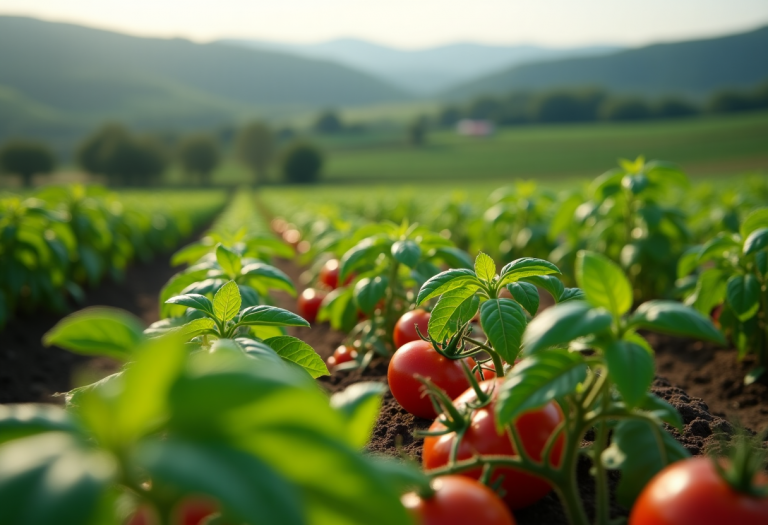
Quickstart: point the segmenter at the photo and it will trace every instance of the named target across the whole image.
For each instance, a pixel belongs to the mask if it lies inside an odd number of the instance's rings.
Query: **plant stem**
[[[606,445],[608,434],[608,426],[605,420],[601,420],[597,425],[596,434],[596,438],[593,445],[593,464],[595,471],[596,499],[596,525],[608,525],[610,517],[609,496],[609,491],[607,481],[607,473],[601,461],[601,457]],[[608,400],[608,393],[606,392],[605,383],[601,388],[601,412],[606,409]]]
[[[505,373],[504,369],[503,362],[500,355],[493,348],[474,339],[468,337],[464,337],[464,341],[477,346],[477,347],[481,348],[489,354],[493,362],[497,378],[498,377],[504,377]]]
[[[394,343],[393,338],[394,328],[397,321],[395,309],[395,302],[397,294],[396,290],[398,283],[399,262],[391,258],[391,264],[389,276],[389,282],[387,298],[384,317],[384,325],[387,338],[394,351]]]

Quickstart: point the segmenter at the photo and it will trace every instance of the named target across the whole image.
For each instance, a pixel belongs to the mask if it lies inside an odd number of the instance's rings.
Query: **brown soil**
[[[0,403],[43,402],[60,402],[62,398],[51,396],[58,392],[65,392],[78,385],[88,383],[114,372],[119,365],[109,358],[88,358],[54,347],[45,347],[40,338],[65,316],[44,312],[34,314],[20,315],[10,321],[0,333]],[[159,319],[158,297],[161,289],[177,269],[171,268],[170,261],[172,252],[158,255],[150,262],[130,265],[120,282],[108,281],[86,291],[86,299],[83,305],[74,305],[73,310],[91,306],[109,306],[124,309],[138,316],[147,325]],[[203,229],[191,238],[197,238]]]
[[[702,351],[699,344],[675,338],[651,336],[652,343],[659,349],[658,372],[662,377],[657,377],[652,388],[654,393],[671,403],[682,415],[685,425],[682,434],[668,426],[673,436],[693,454],[701,454],[715,438],[717,431],[732,432],[732,426],[720,416],[728,411],[716,414],[710,413],[707,403],[694,395],[705,395],[719,405],[729,406],[728,390],[719,389],[717,385],[725,384],[726,371],[730,372],[730,381],[740,384],[745,372],[741,370],[745,365],[730,367],[714,364],[721,354],[723,362],[733,357],[732,352],[714,350]],[[398,456],[401,451],[417,460],[421,460],[421,440],[413,437],[413,431],[427,429],[431,421],[414,417],[401,408],[388,391],[384,396],[382,409],[367,449],[373,453]],[[377,357],[366,370],[336,371],[329,377],[320,378],[320,382],[331,392],[337,392],[358,381],[375,381],[386,383],[387,361]],[[568,523],[557,497],[552,493],[536,504],[514,514],[518,525],[556,525]],[[345,335],[331,329],[326,325],[317,325],[310,329],[295,329],[292,334],[305,340],[324,358],[329,357],[338,345],[344,341]],[[688,386],[681,379],[688,376],[699,377],[705,364],[719,369],[719,379],[710,391],[696,390],[690,395],[680,386]],[[584,456],[579,465],[578,478],[581,493],[589,514],[593,512],[595,490],[589,471],[591,462]],[[732,410],[744,424],[756,428],[766,418],[752,419],[752,405],[746,406],[739,405]],[[745,390],[759,399],[758,405],[768,406],[764,384]],[[298,283],[300,270],[290,262],[278,262],[279,267]],[[284,295],[278,298],[281,307],[295,309],[296,301]],[[612,506],[612,516],[617,517],[626,516],[628,511],[614,502]],[[618,481],[618,474],[613,473],[610,482],[612,490]],[[700,357],[701,363],[693,358]],[[759,414],[759,406],[754,411]]]

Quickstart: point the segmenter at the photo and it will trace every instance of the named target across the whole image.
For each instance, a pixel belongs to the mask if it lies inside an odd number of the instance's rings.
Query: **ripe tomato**
[[[494,408],[496,395],[495,390],[493,400],[486,406],[472,412],[471,425],[466,431],[459,446],[457,459],[468,459],[476,455],[492,455],[513,456],[517,455],[508,432],[498,436],[496,430]],[[515,427],[529,456],[540,461],[547,441],[563,418],[560,407],[551,401],[548,405],[520,416],[515,423]],[[504,500],[513,511],[530,505],[541,499],[550,491],[551,487],[546,480],[508,468],[496,468],[493,473],[492,482],[504,475],[501,485],[505,492]],[[423,464],[426,471],[447,465],[456,436],[454,432],[445,435],[425,438],[423,453]],[[477,400],[474,390],[470,388],[454,400],[454,406],[461,407]],[[552,448],[551,457],[555,466],[559,464],[563,446],[563,439],[560,435]],[[481,386],[487,393],[493,385],[500,386],[501,380],[484,381]],[[477,480],[481,474],[481,469],[474,469],[461,474]],[[430,431],[445,430],[444,426],[438,419],[430,427]]]
[[[330,259],[324,264],[320,270],[318,279],[319,281],[332,289],[336,289],[339,285],[339,271],[340,267],[338,259]],[[354,278],[354,274],[349,274],[342,285],[348,285]]]
[[[430,379],[446,393],[452,399],[471,387],[465,375],[460,361],[448,359],[436,352],[430,343],[422,340],[416,340],[405,344],[397,350],[390,361],[387,376],[390,390],[395,398],[406,411],[418,417],[429,419],[435,419],[437,415],[428,395],[423,393],[423,385],[415,376],[417,374]],[[467,364],[471,368],[475,366],[475,361],[467,357]],[[491,372],[483,372],[486,378],[494,377]],[[478,379],[482,379],[479,374],[475,374]]]
[[[322,302],[326,294],[322,291],[310,288],[306,288],[300,295],[298,299],[298,313],[311,324],[315,322]]]
[[[674,463],[657,474],[646,486],[635,503],[629,518],[629,525],[681,525],[768,524],[768,498],[759,498],[735,492],[717,472],[710,458],[696,457]],[[759,486],[768,485],[768,477],[761,473],[756,481]]]
[[[358,354],[354,347],[349,345],[340,345],[334,352],[332,356],[327,359],[327,363],[329,367],[333,367],[356,359]]]
[[[480,483],[462,476],[451,475],[437,478],[433,481],[434,495],[430,498],[424,499],[413,493],[405,494],[402,498],[403,505],[409,510],[416,520],[418,525],[467,525],[472,524],[495,525],[515,525],[515,521],[508,509],[491,489]]]
[[[720,317],[722,313],[723,308],[723,304],[721,303],[713,308],[711,311],[711,317],[714,325],[718,328],[720,328]]]
[[[428,331],[428,324],[430,317],[430,313],[421,309],[406,312],[396,323],[393,336],[396,350],[397,349],[409,342],[421,340],[414,326],[417,325],[422,334],[426,336]]]
[[[191,497],[183,500],[174,510],[173,525],[198,525],[212,514],[218,512],[218,505],[212,500],[205,497]],[[160,522],[151,507],[145,505],[141,505],[128,521],[126,525],[153,525]]]

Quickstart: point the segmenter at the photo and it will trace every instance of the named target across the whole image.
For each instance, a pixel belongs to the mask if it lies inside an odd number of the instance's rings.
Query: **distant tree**
[[[144,186],[149,185],[158,179],[167,167],[167,155],[161,142],[152,137],[134,137],[124,127],[112,124],[103,127],[87,138],[78,149],[77,156],[78,162],[88,173],[105,175],[111,185],[135,185]]]
[[[735,112],[747,111],[768,108],[768,83],[752,92],[732,91],[722,91],[713,95],[709,102],[708,107],[709,110],[716,113]]]
[[[599,107],[607,96],[604,92],[597,90],[586,90],[582,91],[560,91],[543,94],[532,103],[532,116],[534,121],[541,122],[569,122],[592,121],[597,119]]]
[[[206,186],[210,185],[212,173],[219,163],[220,159],[219,147],[214,138],[208,135],[200,134],[195,135],[191,135],[182,140],[178,153],[179,159],[184,170],[189,174],[193,176],[199,177],[201,184]]]
[[[241,162],[253,172],[255,185],[263,182],[266,176],[266,172],[275,154],[275,140],[272,132],[264,123],[254,122],[241,129],[238,135],[236,147],[237,155]]]
[[[312,145],[305,143],[295,143],[287,149],[283,157],[282,172],[285,181],[291,183],[313,183],[318,181],[323,164],[323,157],[319,149]]]
[[[467,112],[468,117],[475,119],[490,120],[495,121],[499,120],[503,112],[504,106],[500,100],[494,97],[486,96],[485,97],[481,97],[471,102]]]
[[[497,122],[498,124],[509,125],[521,124],[530,122],[532,109],[533,95],[528,92],[511,92],[503,101],[503,107],[501,115]]]
[[[425,116],[418,116],[408,127],[408,140],[411,145],[418,147],[425,145],[428,129],[428,122]]]
[[[454,106],[446,106],[442,108],[437,118],[438,122],[441,127],[451,127],[455,126],[458,121],[462,118],[463,114],[462,110],[458,107]]]
[[[604,102],[600,109],[600,117],[605,120],[614,121],[625,121],[646,119],[652,117],[652,112],[647,102],[639,98],[618,98],[616,99],[609,99]]]
[[[336,112],[332,110],[327,110],[318,115],[313,127],[315,131],[321,134],[334,134],[343,131],[345,128],[344,124]]]
[[[679,98],[665,98],[657,104],[654,111],[655,115],[661,118],[673,118],[691,116],[699,113],[699,109],[694,104]]]
[[[47,146],[38,142],[27,140],[14,140],[5,144],[0,150],[0,171],[20,175],[25,187],[32,187],[32,177],[36,174],[48,174],[55,168],[55,157]]]

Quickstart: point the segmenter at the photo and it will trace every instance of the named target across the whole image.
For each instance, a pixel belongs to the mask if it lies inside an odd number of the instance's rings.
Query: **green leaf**
[[[744,255],[749,255],[765,248],[768,244],[768,226],[754,231],[744,240],[743,251]]]
[[[441,259],[452,268],[456,268],[473,269],[473,262],[470,256],[464,251],[458,248],[450,247],[438,247],[434,249],[432,257]]]
[[[0,443],[17,439],[45,432],[60,431],[76,433],[81,430],[67,412],[53,405],[27,403],[25,404],[16,404],[0,405]]]
[[[215,253],[217,261],[223,270],[231,280],[240,274],[242,268],[241,257],[236,253],[220,244],[219,244],[216,249]]]
[[[291,295],[296,296],[295,286],[289,277],[284,273],[273,266],[263,263],[251,263],[242,268],[242,275],[246,276],[250,278],[255,278],[269,288],[271,288],[285,291]]]
[[[644,398],[638,406],[641,409],[649,412],[656,417],[672,426],[682,433],[684,422],[681,415],[673,406],[663,399],[660,398],[651,392],[647,392]]]
[[[583,291],[579,288],[565,288],[562,293],[559,299],[556,300],[557,303],[564,303],[570,301],[586,301],[586,296]]]
[[[203,295],[197,294],[186,294],[184,295],[174,296],[165,301],[166,304],[176,304],[202,311],[212,317],[216,317],[213,305],[209,299]]]
[[[628,321],[630,326],[665,333],[698,338],[724,344],[725,340],[721,332],[712,324],[711,320],[695,310],[678,302],[670,301],[655,300],[641,304]]]
[[[699,249],[696,261],[697,266],[709,261],[723,258],[727,252],[741,248],[732,234],[721,233],[706,243]]]
[[[468,303],[471,305],[472,298],[475,294],[476,287],[467,287],[455,288],[447,292],[442,294],[434,309],[432,310],[428,325],[428,335],[437,341],[443,341],[448,337],[456,332],[461,321],[460,315],[468,309]]]
[[[496,275],[496,265],[492,258],[483,252],[479,252],[476,258],[474,265],[475,272],[478,278],[486,282],[492,282]]]
[[[507,285],[507,288],[517,302],[521,304],[530,315],[534,316],[538,310],[540,299],[538,291],[535,285],[521,281]]]
[[[190,339],[206,333],[208,333],[214,329],[216,325],[214,320],[210,318],[199,318],[201,319],[196,319],[180,327],[180,331],[186,338]]]
[[[643,401],[654,377],[654,357],[642,346],[630,341],[621,340],[613,342],[603,351],[608,368],[609,376],[616,386],[623,399],[628,407],[634,407]]]
[[[305,370],[314,378],[330,375],[326,365],[322,359],[311,346],[297,338],[289,336],[281,336],[268,339],[264,342],[274,350],[281,358],[294,363],[300,366]]]
[[[307,321],[298,315],[284,309],[267,305],[251,306],[241,311],[236,324],[247,325],[284,326],[298,326],[309,327],[310,325]]]
[[[299,496],[294,486],[258,457],[220,443],[200,442],[172,438],[165,440],[155,439],[143,443],[139,448],[137,455],[139,463],[159,487],[171,487],[185,495],[206,494],[218,500],[227,512],[241,521],[252,523],[278,523],[301,525],[305,523]]]
[[[368,315],[372,315],[378,303],[385,297],[388,285],[388,278],[384,276],[378,276],[373,278],[365,278],[358,281],[354,288],[354,295],[357,306]]]
[[[621,470],[621,478],[616,491],[617,500],[627,508],[631,508],[634,501],[653,476],[673,462],[684,459],[690,456],[684,447],[662,428],[650,422],[631,420],[623,420],[618,423],[613,433],[612,443],[603,453],[601,459],[607,468]]]
[[[715,268],[710,268],[702,272],[697,279],[696,286],[693,294],[686,299],[686,304],[693,306],[696,310],[705,315],[709,315],[712,309],[725,301],[727,284],[727,276],[722,270]]]
[[[555,302],[560,302],[560,299],[564,291],[564,286],[558,277],[551,275],[546,275],[542,276],[529,276],[520,280],[524,282],[527,282],[545,290],[555,299]]]
[[[757,278],[752,274],[734,275],[727,281],[727,288],[726,297],[729,304],[740,321],[744,322],[755,316],[759,309],[760,305],[760,298],[761,286]]]
[[[328,320],[334,329],[344,332],[349,332],[358,323],[358,314],[353,295],[354,289],[347,287],[343,287],[332,291],[324,298],[317,320],[321,322]]]
[[[538,276],[560,274],[560,270],[553,264],[545,260],[533,258],[522,258],[511,262],[504,266],[500,273],[500,281],[505,284],[517,281],[534,276]]]
[[[214,297],[213,304],[214,313],[217,318],[222,321],[227,321],[232,319],[237,315],[240,310],[241,303],[241,299],[238,286],[235,281],[229,281],[217,291]]]
[[[678,262],[677,269],[677,275],[678,279],[685,277],[692,273],[698,265],[698,260],[701,248],[700,246],[694,246],[683,253]]]
[[[391,248],[391,242],[385,237],[370,237],[363,240],[345,253],[340,260],[339,275],[339,281],[344,282],[349,275],[356,269],[365,264],[373,262],[380,255]]]
[[[593,308],[590,304],[582,301],[571,301],[564,304],[559,304],[544,311],[530,322],[523,337],[523,349],[525,354],[530,354],[549,347],[566,344],[578,338],[607,331],[611,326],[613,319],[605,310]]]
[[[480,319],[483,330],[492,346],[507,363],[513,363],[519,354],[521,340],[527,324],[527,320],[521,306],[511,299],[501,298],[503,299],[491,299],[483,303],[480,308]]]
[[[544,406],[550,401],[575,391],[576,387],[586,378],[587,366],[581,354],[561,349],[553,349],[535,353],[516,364],[510,371],[499,391],[496,407],[496,420],[498,425],[504,425],[515,420],[523,413]]]
[[[421,249],[418,244],[410,240],[405,240],[403,241],[398,241],[393,244],[391,248],[391,253],[395,260],[413,269],[417,264],[421,256]]]
[[[46,346],[54,345],[76,353],[87,355],[103,355],[122,360],[130,359],[135,348],[144,339],[142,322],[130,313],[118,309],[103,307],[85,309],[65,317],[43,336],[43,341]]]
[[[744,385],[749,386],[760,378],[766,371],[765,367],[761,366],[756,366],[748,372],[744,379]]]
[[[244,337],[239,337],[234,340],[248,356],[259,359],[267,360],[272,363],[283,365],[287,364],[271,347],[262,341]]]
[[[110,456],[87,446],[81,439],[64,432],[50,432],[8,442],[0,446],[0,504],[0,523],[9,524],[40,525],[63,524],[86,524],[96,514],[98,504],[117,474],[116,465]]]
[[[480,287],[480,282],[477,278],[472,270],[466,269],[451,269],[435,276],[428,280],[421,288],[417,297],[416,305],[420,305],[431,298],[439,296],[457,288],[465,287],[472,288],[473,292]]]
[[[171,266],[177,266],[185,263],[190,264],[195,262],[212,251],[213,247],[211,244],[206,244],[202,242],[198,242],[186,246],[174,253],[171,260]]]
[[[347,436],[349,444],[355,448],[362,449],[369,441],[374,428],[381,405],[383,395],[386,390],[386,386],[378,382],[358,382],[335,394],[331,398],[331,406],[344,415],[347,421]]]
[[[587,299],[593,306],[605,308],[617,318],[628,312],[632,306],[633,294],[630,283],[619,266],[604,256],[593,252],[581,251],[577,254],[576,265],[576,278]]]
[[[743,221],[739,230],[742,238],[745,239],[749,237],[753,232],[759,229],[768,227],[768,208],[764,207],[753,210]]]

